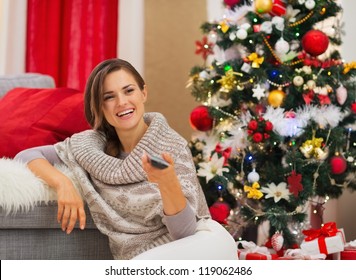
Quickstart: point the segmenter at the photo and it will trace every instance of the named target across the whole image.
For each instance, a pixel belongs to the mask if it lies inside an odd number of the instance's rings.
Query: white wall
[[[137,69],[140,74],[144,76],[144,0],[119,0],[119,25],[118,48],[118,58],[124,59],[128,61]]]
[[[356,1],[352,0],[345,0],[341,2],[344,10],[343,13],[343,20],[345,24],[345,29],[344,27],[345,34],[343,37],[343,42],[341,51],[343,58],[347,61],[356,61],[356,48],[355,50],[356,42],[355,33],[356,19],[355,15],[356,7]]]
[[[356,239],[356,226],[354,214],[356,211],[356,192],[352,192],[347,189],[340,198],[335,202],[331,202],[336,204],[334,215],[336,214],[336,219],[337,225],[344,228],[347,242],[348,241]],[[345,34],[343,37],[343,43],[341,47],[341,53],[343,58],[347,62],[356,61],[356,42],[355,33],[356,19],[355,15],[356,7],[356,1],[346,0],[342,0],[343,12],[343,20],[345,24],[344,28]]]
[[[25,56],[26,24],[26,20],[27,0],[0,0],[0,75],[5,74],[13,74],[25,72]]]

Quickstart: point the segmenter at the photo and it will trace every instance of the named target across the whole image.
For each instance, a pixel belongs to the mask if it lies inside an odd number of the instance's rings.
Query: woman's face
[[[103,110],[104,116],[108,123],[113,126],[118,133],[126,131],[130,131],[140,133],[139,129],[143,129],[144,125],[143,115],[144,113],[144,104],[147,98],[147,94],[146,85],[142,91],[138,85],[133,76],[130,72],[123,70],[118,70],[108,74],[104,79],[103,94]]]

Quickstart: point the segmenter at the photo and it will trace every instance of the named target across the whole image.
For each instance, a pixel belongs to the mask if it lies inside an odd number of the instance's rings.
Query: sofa
[[[50,76],[33,73],[11,76],[0,76],[0,115],[4,119],[0,126],[0,260],[30,260],[34,259],[47,260],[109,260],[113,258],[109,246],[108,237],[102,234],[95,225],[86,206],[87,221],[85,230],[81,230],[77,227],[68,235],[62,231],[56,219],[57,207],[55,192],[37,178],[22,164],[12,160],[15,154],[23,148],[47,144],[51,144],[64,139],[72,134],[88,128],[83,112],[82,93],[73,89],[56,88],[54,81]],[[136,257],[137,260],[156,259],[237,259],[236,243],[230,234],[218,223],[212,220],[206,220],[198,229],[194,235],[152,249]],[[70,170],[62,170],[67,173],[70,177]]]
[[[37,259],[112,259],[108,243],[108,238],[99,232],[92,220],[88,210],[86,207],[87,219],[86,230],[82,231],[76,227],[70,235],[68,235],[61,231],[60,226],[56,220],[57,207],[55,200],[47,202],[39,201],[29,207],[8,210],[4,209],[4,205],[0,205],[0,259],[5,260],[22,259],[20,260]],[[0,99],[7,93],[15,88],[51,89],[55,89],[55,83],[52,77],[46,75],[34,73],[16,75],[0,76]],[[0,193],[3,197],[6,195],[0,185]],[[3,141],[11,142],[7,138]],[[25,95],[22,99],[26,99]],[[6,205],[8,209],[10,205]]]

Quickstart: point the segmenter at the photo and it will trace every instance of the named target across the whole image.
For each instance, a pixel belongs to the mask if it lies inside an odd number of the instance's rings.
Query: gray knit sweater
[[[210,217],[204,195],[197,179],[195,167],[186,141],[169,126],[163,116],[158,113],[146,113],[144,117],[145,121],[149,126],[145,134],[131,153],[124,159],[115,158],[104,153],[105,139],[100,133],[90,130],[76,134],[62,142],[54,145],[58,155],[65,164],[70,167],[79,183],[83,196],[87,203],[98,229],[109,237],[110,244],[112,253],[115,259],[129,259],[149,249],[172,241],[165,224],[163,209],[160,193],[156,184],[148,182],[145,173],[142,168],[141,158],[144,152],[151,154],[160,154],[165,151],[173,155],[177,176],[190,206],[196,214],[197,219]]]

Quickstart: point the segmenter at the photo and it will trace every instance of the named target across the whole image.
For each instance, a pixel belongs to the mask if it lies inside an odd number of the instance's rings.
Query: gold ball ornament
[[[278,90],[273,90],[270,92],[267,101],[268,99],[268,104],[275,108],[281,106],[283,102],[285,97],[285,93],[281,90],[276,89]]]
[[[271,11],[273,7],[273,0],[255,0],[255,11],[261,14],[267,13],[271,12]]]

